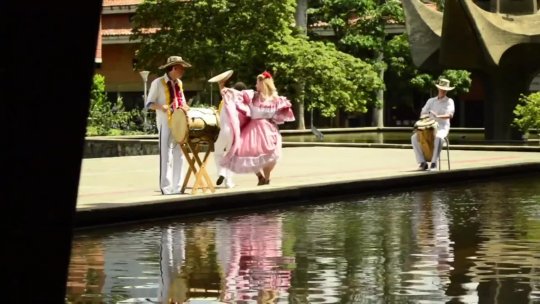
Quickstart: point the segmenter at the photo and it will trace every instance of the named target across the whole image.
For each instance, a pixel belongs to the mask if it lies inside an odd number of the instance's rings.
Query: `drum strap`
[[[172,103],[171,96],[176,96],[176,92],[174,92],[174,88],[172,86],[172,82],[170,87],[164,77],[161,80],[163,86],[166,93],[165,96],[168,109],[170,109],[171,101]],[[179,84],[179,98],[180,100],[178,101],[180,106],[181,106],[183,93],[183,86],[181,82]],[[168,111],[168,121],[170,122],[172,115],[172,111]],[[171,91],[172,88],[172,93]]]
[[[161,81],[164,88],[165,93],[166,92],[165,96],[166,100],[167,108],[170,109],[171,99],[171,93],[168,86],[166,81],[165,78],[162,78]],[[172,116],[172,112],[169,110],[167,113],[168,119],[169,124]]]

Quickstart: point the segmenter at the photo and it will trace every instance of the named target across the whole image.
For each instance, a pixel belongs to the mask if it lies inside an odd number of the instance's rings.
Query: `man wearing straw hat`
[[[165,64],[158,68],[165,70],[165,74],[152,81],[145,105],[146,109],[153,109],[156,113],[156,120],[159,138],[160,161],[159,182],[162,194],[180,194],[182,186],[182,176],[183,154],[177,144],[174,140],[167,122],[174,111],[184,109],[186,112],[189,108],[184,95],[181,79],[185,69],[192,65],[185,61],[179,56],[172,56],[167,59]]]
[[[455,88],[450,86],[450,80],[441,77],[435,85],[438,90],[438,95],[427,100],[427,101],[421,111],[421,118],[428,116],[432,119],[436,121],[438,126],[434,140],[432,157],[429,166],[423,154],[421,145],[418,140],[418,135],[416,132],[411,138],[411,142],[415,153],[416,159],[419,164],[419,170],[437,170],[437,162],[439,158],[442,145],[442,140],[447,137],[450,129],[450,120],[454,114],[455,108],[453,99],[447,96],[447,92]]]

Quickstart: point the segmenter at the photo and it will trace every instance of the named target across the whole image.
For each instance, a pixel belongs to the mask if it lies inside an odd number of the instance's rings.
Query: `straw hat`
[[[434,85],[438,88],[445,91],[449,91],[454,89],[456,87],[452,87],[450,86],[450,82],[449,80],[444,78],[440,78],[436,84]]]
[[[227,80],[233,74],[233,70],[228,70],[215,76],[209,79],[208,82],[219,82],[223,80]]]
[[[170,56],[167,60],[166,64],[163,65],[158,68],[163,69],[164,69],[170,66],[178,65],[182,65],[182,66],[187,68],[191,67],[191,64],[183,60],[182,57],[178,56]]]

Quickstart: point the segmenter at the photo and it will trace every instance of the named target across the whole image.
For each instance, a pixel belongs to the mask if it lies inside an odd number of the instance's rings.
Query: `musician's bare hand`
[[[164,104],[162,104],[160,109],[162,110],[160,111],[167,112],[168,110],[168,105]]]

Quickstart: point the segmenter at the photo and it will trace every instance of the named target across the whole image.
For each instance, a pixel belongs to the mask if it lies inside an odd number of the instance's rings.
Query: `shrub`
[[[135,110],[127,111],[124,106],[122,99],[118,98],[114,104],[107,97],[105,89],[105,77],[99,74],[95,74],[90,94],[90,106],[87,127],[87,136],[121,135],[142,133],[140,129],[142,124],[137,123],[141,118],[140,111]]]
[[[528,95],[521,94],[520,98],[513,112],[515,116],[513,123],[520,131],[524,133],[528,133],[532,129],[540,129],[540,92],[536,92]]]

